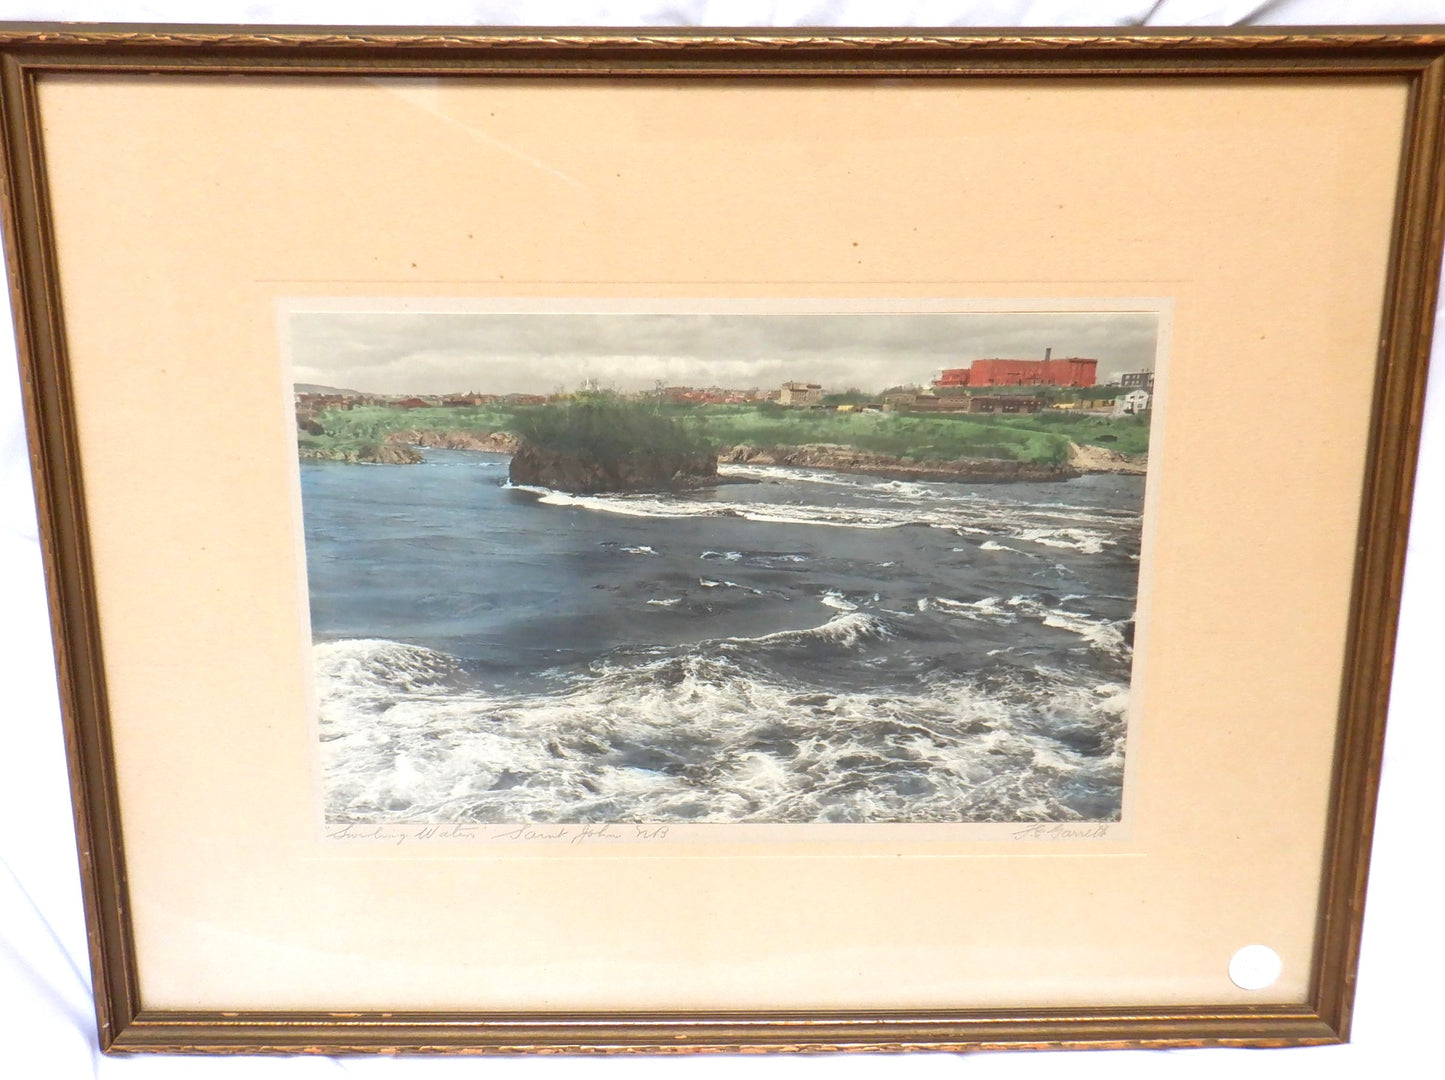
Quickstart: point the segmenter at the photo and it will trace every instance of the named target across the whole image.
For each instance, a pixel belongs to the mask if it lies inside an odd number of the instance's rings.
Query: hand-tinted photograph
[[[857,823],[1110,822],[1120,820],[1145,483],[1161,317],[1145,311],[769,312],[289,312],[284,323],[292,363],[326,819],[327,823]]]

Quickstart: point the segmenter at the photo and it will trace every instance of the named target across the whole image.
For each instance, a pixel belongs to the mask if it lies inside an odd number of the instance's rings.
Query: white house
[[[1137,414],[1146,411],[1150,408],[1150,394],[1142,389],[1136,389],[1115,399],[1113,415],[1120,416]]]

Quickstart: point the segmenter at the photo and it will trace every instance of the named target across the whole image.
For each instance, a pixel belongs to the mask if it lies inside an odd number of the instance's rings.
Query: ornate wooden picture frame
[[[1410,502],[1442,246],[1445,35],[1410,31],[1197,34],[400,31],[15,27],[0,29],[5,234],[63,702],[101,1042],[109,1051],[457,1052],[929,1049],[1318,1045],[1347,1040]],[[712,818],[669,835],[649,817],[499,820],[533,836],[438,817],[338,819],[323,811],[316,658],[296,442],[355,461],[324,413],[356,406],[292,377],[326,349],[364,354],[371,340],[332,334],[303,357],[295,312],[510,318],[745,317],[1133,313],[1159,319],[1157,396],[1140,524],[1138,617],[1109,624],[1108,644],[1132,657],[1120,808],[1047,810],[1020,803],[989,818]],[[966,342],[935,381],[885,403],[886,378],[831,407],[944,413],[972,355]],[[1075,410],[1092,398],[1003,389],[966,409]],[[870,463],[902,505],[938,476],[911,458]],[[731,466],[850,469],[838,459],[785,461],[732,444]],[[1103,623],[1074,622],[1055,595],[1036,621],[1099,644]],[[947,603],[1023,621],[1026,600],[1001,594]],[[823,404],[804,371],[768,408]],[[811,587],[835,613],[872,610],[819,577]],[[1069,759],[1034,748],[1028,765],[1070,784]],[[905,523],[955,529],[963,562],[982,547],[962,520]],[[919,599],[874,635],[899,641]],[[431,702],[455,685],[409,669]],[[380,390],[371,408],[412,408],[401,392]],[[735,585],[699,563],[698,590]],[[1032,533],[1030,544],[1113,543]],[[833,709],[818,691],[786,706]]]

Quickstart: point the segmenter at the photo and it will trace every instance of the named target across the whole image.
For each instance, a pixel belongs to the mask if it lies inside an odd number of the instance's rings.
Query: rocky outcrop
[[[948,480],[986,482],[1044,481],[1071,479],[1080,474],[1069,466],[1001,459],[968,458],[920,462],[848,446],[829,444],[806,444],[801,446],[761,447],[744,445],[725,448],[719,455],[719,462],[817,468],[907,480]]]
[[[413,447],[389,442],[362,444],[353,448],[326,448],[302,445],[297,449],[300,459],[341,461],[350,463],[403,464],[420,463],[424,456]]]
[[[409,445],[451,450],[461,450],[500,453],[513,453],[520,443],[517,437],[508,432],[483,432],[464,430],[413,429],[392,434],[388,440]]]
[[[1081,473],[1115,473],[1141,475],[1147,473],[1147,454],[1127,454],[1104,447],[1070,443],[1069,465]]]
[[[408,464],[423,462],[424,456],[417,447],[502,453],[512,453],[518,445],[517,437],[505,432],[482,432],[463,430],[414,429],[390,433],[382,442],[360,441],[345,447],[323,447],[308,443],[304,436],[298,447],[298,454],[301,459],[342,461],[351,463]],[[305,434],[322,435],[324,431],[319,424],[300,427]]]
[[[508,476],[512,484],[539,487],[576,494],[622,492],[675,491],[717,484],[717,460],[712,454],[672,455],[644,451],[605,461],[584,455],[544,449],[523,442],[513,453]]]

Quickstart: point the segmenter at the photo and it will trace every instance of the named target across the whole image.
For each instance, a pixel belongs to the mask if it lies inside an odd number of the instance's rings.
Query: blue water
[[[392,466],[302,462],[302,486],[328,808],[332,822],[925,821],[1109,821],[1119,816],[1143,478],[1095,474],[1060,483],[982,484],[913,483],[803,469],[723,465],[725,484],[684,495],[576,496],[506,486],[506,456],[428,449],[425,464]]]

